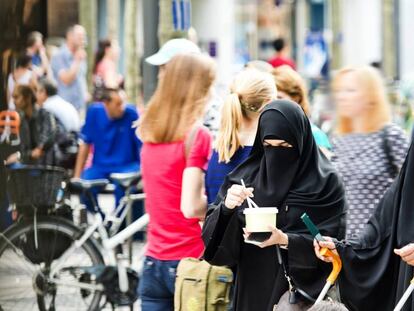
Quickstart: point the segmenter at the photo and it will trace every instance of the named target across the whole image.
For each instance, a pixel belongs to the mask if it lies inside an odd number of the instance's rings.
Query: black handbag
[[[71,132],[63,131],[59,133],[55,146],[55,153],[54,151],[55,159],[55,165],[68,169],[73,169],[75,165],[78,151],[79,149],[79,134],[76,132]]]

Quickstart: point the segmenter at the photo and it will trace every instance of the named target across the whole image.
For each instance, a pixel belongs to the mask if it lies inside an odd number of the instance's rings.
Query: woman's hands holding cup
[[[253,197],[253,190],[255,190],[251,187],[246,188],[241,185],[233,184],[227,191],[227,193],[226,198],[224,203],[227,208],[232,209],[236,208],[237,206],[241,206],[243,202],[248,198],[246,197]]]
[[[325,241],[318,241],[315,239],[313,243],[314,243],[314,251],[316,256],[321,260],[327,262],[333,262],[333,258],[329,256],[324,256],[320,254],[321,247],[322,248],[327,248],[337,255],[338,255],[335,244],[332,239],[333,238],[324,236],[325,237],[323,237]]]

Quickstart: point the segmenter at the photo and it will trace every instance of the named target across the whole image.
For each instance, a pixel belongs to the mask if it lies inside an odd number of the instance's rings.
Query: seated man
[[[55,165],[63,167],[67,169],[73,169],[75,164],[78,150],[78,139],[80,127],[80,119],[79,114],[72,104],[66,101],[57,94],[57,87],[49,79],[39,79],[36,95],[38,106],[44,109],[50,113],[56,118],[58,131],[56,138],[55,155]]]
[[[91,179],[108,178],[111,173],[137,172],[140,168],[140,149],[142,144],[135,134],[135,130],[131,127],[138,117],[135,107],[124,104],[124,102],[121,91],[114,89],[105,89],[103,93],[103,103],[96,103],[91,105],[87,111],[85,123],[81,130],[81,135],[82,143],[80,144],[74,174],[75,178]],[[117,204],[124,193],[121,187],[117,186],[115,192]],[[91,150],[93,155],[92,163],[90,167],[84,169],[86,161]],[[88,209],[91,210],[92,206],[88,204]]]
[[[66,101],[61,97],[57,93],[57,88],[50,80],[46,79],[41,79],[38,83],[37,91],[36,96],[38,105],[53,114],[57,120],[59,120],[64,128],[65,131],[72,132],[78,132],[80,128],[80,118],[78,112],[73,105]]]

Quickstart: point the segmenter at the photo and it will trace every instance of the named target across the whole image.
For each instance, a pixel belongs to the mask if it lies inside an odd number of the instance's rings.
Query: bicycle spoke
[[[14,245],[4,234],[0,233],[0,235],[8,245],[11,249],[12,252],[16,254],[19,258],[23,259],[23,261],[25,264],[26,268],[30,269],[29,270],[28,272],[33,273],[36,271],[35,265],[25,256],[21,249]]]
[[[24,284],[13,286],[4,287],[0,287],[1,291],[0,295],[1,301],[4,301],[18,299],[25,299],[32,298],[36,296],[35,292],[33,290],[31,282],[28,284]]]

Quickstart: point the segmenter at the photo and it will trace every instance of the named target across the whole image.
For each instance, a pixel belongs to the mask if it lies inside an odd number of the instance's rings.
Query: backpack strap
[[[394,178],[398,175],[399,168],[398,170],[398,168],[396,164],[395,165],[393,157],[391,147],[389,144],[388,136],[389,132],[388,131],[389,125],[386,125],[380,132],[380,134],[382,142],[382,148],[384,151],[386,158],[387,161],[389,165],[390,169],[388,170],[393,179]]]

